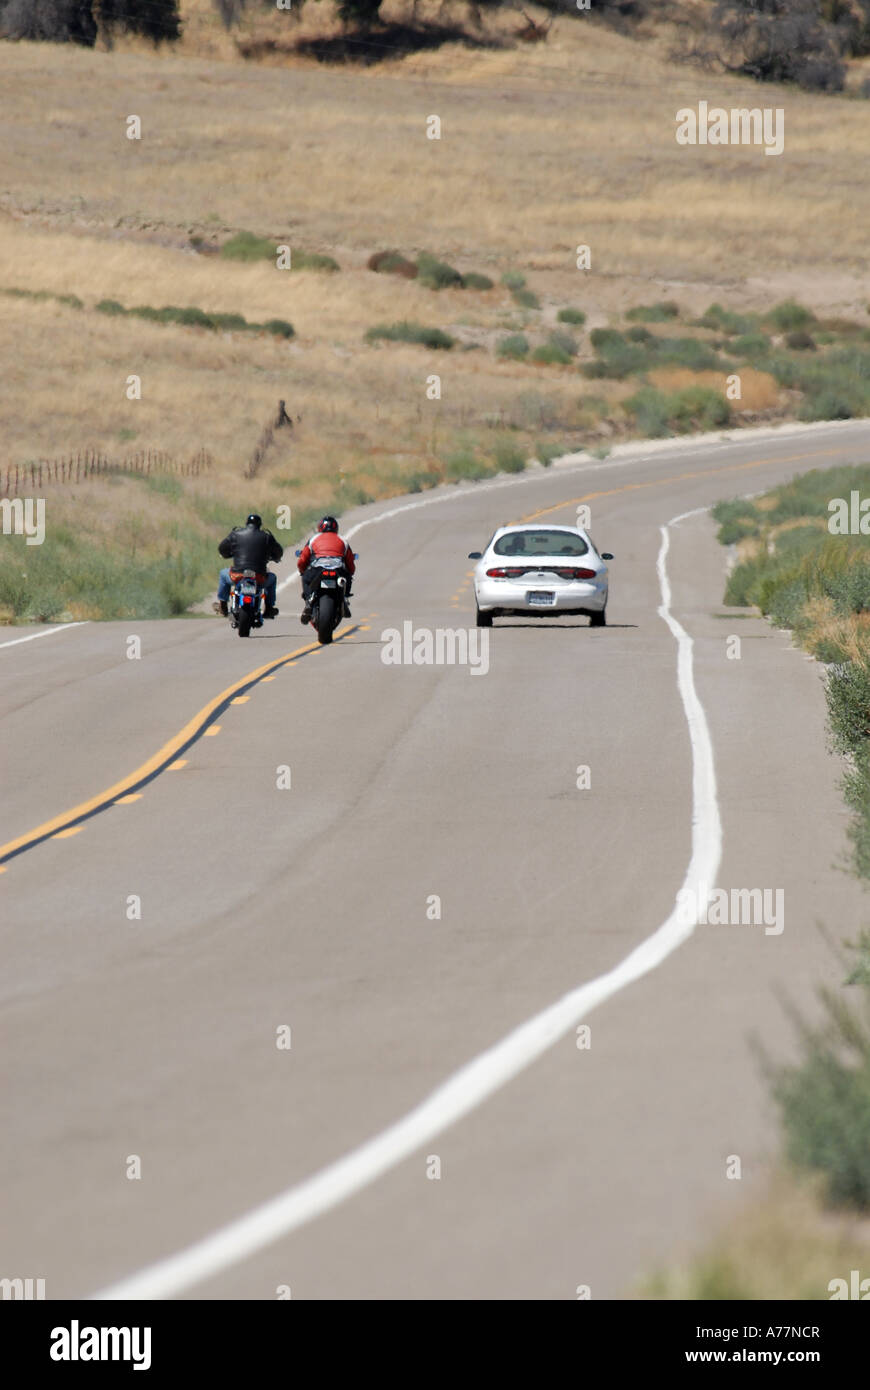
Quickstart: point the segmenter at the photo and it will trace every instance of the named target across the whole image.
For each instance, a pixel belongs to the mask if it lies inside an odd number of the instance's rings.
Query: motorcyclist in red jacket
[[[352,616],[347,599],[350,595],[355,566],[354,556],[350,547],[338,533],[338,521],[332,516],[326,515],[318,524],[316,532],[300,553],[297,564],[302,580],[302,591],[305,604],[301,618],[303,625],[311,620],[311,584],[318,568],[322,567],[321,562],[342,561],[347,575],[347,585],[345,593],[345,616]]]

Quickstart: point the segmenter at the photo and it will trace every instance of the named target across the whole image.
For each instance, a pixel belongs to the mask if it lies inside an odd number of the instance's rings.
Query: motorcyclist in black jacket
[[[279,611],[275,604],[277,593],[277,576],[267,569],[268,563],[281,561],[283,554],[283,548],[269,530],[262,528],[262,517],[251,512],[247,518],[244,527],[234,527],[218,546],[219,554],[232,563],[220,571],[217,601],[213,606],[215,611],[227,617],[227,602],[230,594],[231,572],[239,572],[248,569],[253,570],[263,579],[265,591],[265,603],[264,618],[275,618]]]

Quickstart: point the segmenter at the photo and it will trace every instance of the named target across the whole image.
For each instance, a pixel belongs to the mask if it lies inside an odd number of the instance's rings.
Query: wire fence
[[[158,474],[196,477],[211,470],[214,460],[205,448],[199,448],[189,460],[179,460],[165,451],[154,449],[143,450],[120,459],[113,459],[95,450],[87,450],[55,459],[33,461],[0,469],[0,496],[14,496],[22,487],[32,491],[54,484],[75,485],[100,476],[129,474],[144,475]]]

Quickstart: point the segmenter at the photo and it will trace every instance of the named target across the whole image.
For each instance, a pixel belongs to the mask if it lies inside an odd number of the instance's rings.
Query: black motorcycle
[[[231,572],[231,584],[228,605],[228,614],[231,626],[237,630],[240,637],[247,637],[253,628],[263,627],[263,615],[265,595],[264,587],[255,571],[248,569],[240,572],[235,571]]]
[[[331,644],[334,633],[348,614],[346,607],[346,593],[349,577],[343,561],[337,558],[315,562],[314,572],[311,577],[309,603],[311,611],[310,622],[317,632],[320,645]],[[296,551],[298,557],[302,551]]]
[[[338,561],[328,567],[318,566],[311,585],[311,624],[317,630],[319,644],[324,645],[332,642],[334,632],[340,625],[345,615],[347,575],[343,562]]]

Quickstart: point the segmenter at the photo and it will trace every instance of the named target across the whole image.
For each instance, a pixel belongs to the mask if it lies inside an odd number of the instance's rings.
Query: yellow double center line
[[[66,832],[139,788],[160,774],[200,737],[215,715],[237,696],[277,669],[321,648],[316,644],[309,644],[252,672],[219,694],[205,706],[168,742],[150,759],[114,786],[0,847],[0,874],[7,861],[51,837]],[[539,509],[523,519],[528,522],[553,512],[594,499],[710,476],[756,468],[772,463],[803,461],[808,458],[833,456],[838,450],[826,450],[780,458],[766,458],[735,465],[725,465],[720,468],[695,470],[639,483],[628,483],[612,489],[592,492]],[[360,631],[360,625],[356,624],[338,633],[336,641]]]
[[[302,647],[253,671],[222,691],[196,713],[188,723],[150,758],[127,776],[104,791],[45,822],[23,835],[0,846],[0,873],[7,861],[52,837],[66,833],[119,800],[138,790],[168,768],[187,749],[198,740],[217,715],[236,698],[278,669],[321,649],[320,644],[314,643]],[[336,634],[337,642],[357,631],[359,625],[353,625]]]

